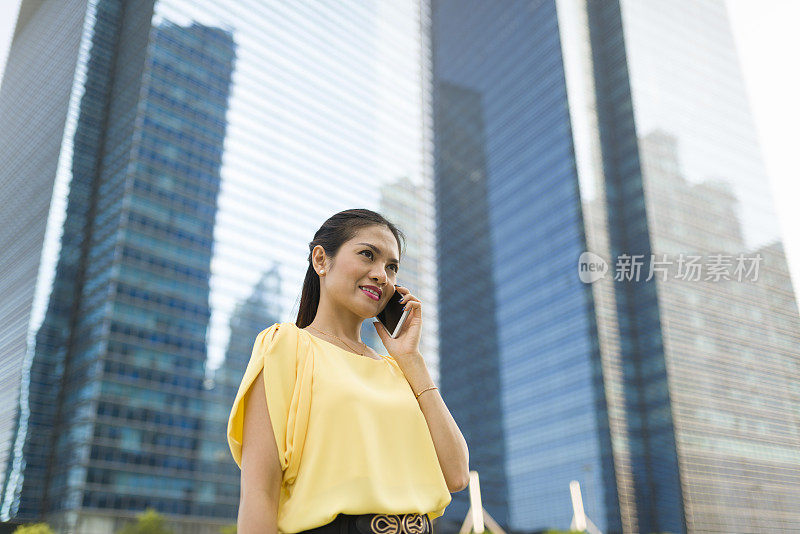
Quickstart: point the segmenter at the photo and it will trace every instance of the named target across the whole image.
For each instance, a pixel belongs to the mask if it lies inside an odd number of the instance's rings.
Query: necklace
[[[352,346],[340,338],[332,334],[327,333],[320,330],[308,324],[308,328],[311,328],[322,334],[332,337],[338,340],[346,345],[351,351],[356,353],[363,357],[364,357],[364,352],[360,353],[352,348]],[[362,342],[365,348],[366,350],[366,345]]]

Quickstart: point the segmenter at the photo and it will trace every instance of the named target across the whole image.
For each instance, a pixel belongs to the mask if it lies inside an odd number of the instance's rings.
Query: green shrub
[[[13,531],[13,534],[54,534],[54,533],[50,526],[46,523],[35,523],[37,524],[24,525],[20,526]]]
[[[152,509],[148,509],[137,517],[136,523],[127,525],[116,534],[173,534],[171,530],[166,527],[164,517],[156,511]]]

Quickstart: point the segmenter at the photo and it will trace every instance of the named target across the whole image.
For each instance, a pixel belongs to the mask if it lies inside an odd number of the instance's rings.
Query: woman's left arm
[[[452,493],[462,491],[469,485],[469,455],[467,443],[440,394],[438,389],[432,389],[421,394],[417,400],[426,420],[435,448],[436,452],[448,489]],[[418,393],[425,389],[434,385],[422,355],[418,352],[416,357],[405,357],[402,369],[414,393]]]

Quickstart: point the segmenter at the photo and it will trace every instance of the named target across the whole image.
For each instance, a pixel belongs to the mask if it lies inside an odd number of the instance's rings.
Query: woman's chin
[[[375,317],[379,312],[380,311],[378,307],[379,306],[374,306],[367,310],[366,309],[365,313],[367,316],[367,318]]]
[[[364,311],[361,313],[371,313],[370,317],[374,316],[380,311],[381,307],[380,301],[375,301],[365,296],[360,296],[359,301],[357,308]]]
[[[377,305],[370,306],[363,303],[359,303],[360,305],[349,308],[354,314],[358,316],[363,320],[369,319],[374,317],[378,314],[379,310]]]

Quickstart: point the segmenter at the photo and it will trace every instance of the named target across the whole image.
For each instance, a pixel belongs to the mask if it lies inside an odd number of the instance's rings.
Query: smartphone
[[[403,295],[399,292],[395,290],[394,294],[391,297],[384,308],[376,317],[386,328],[392,338],[397,337],[408,315],[410,310],[403,310],[403,305],[401,302]]]

